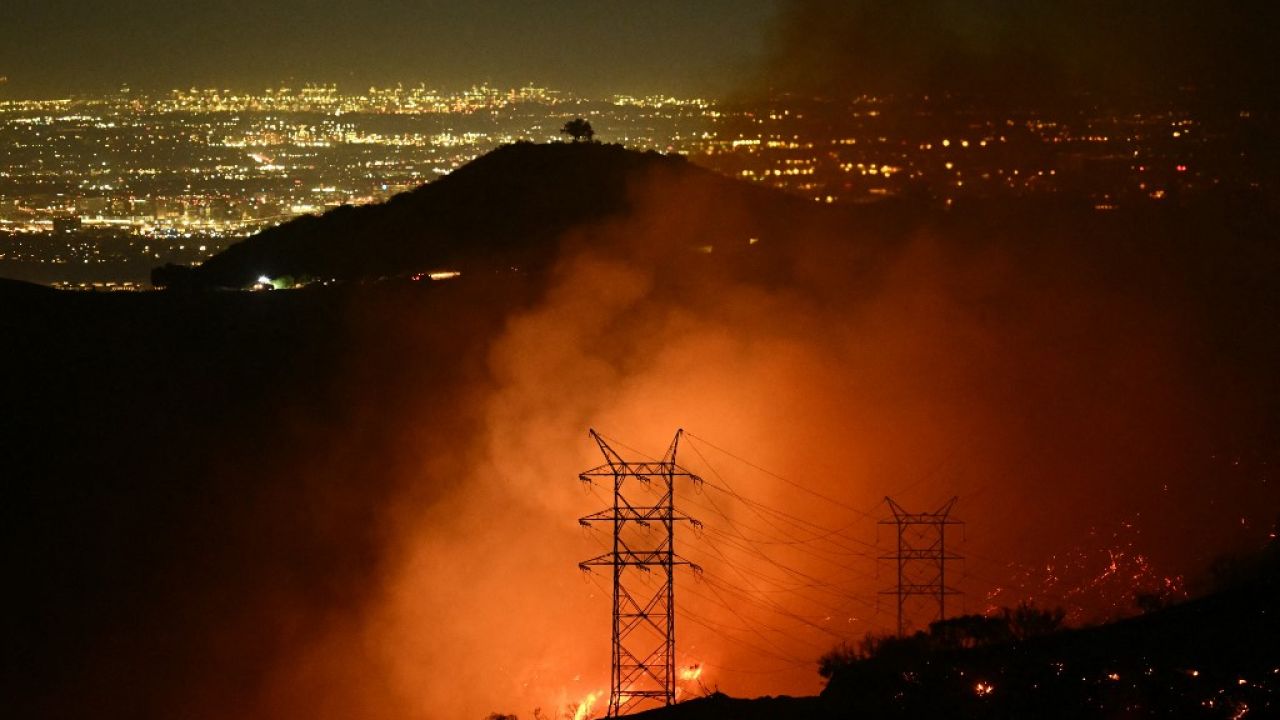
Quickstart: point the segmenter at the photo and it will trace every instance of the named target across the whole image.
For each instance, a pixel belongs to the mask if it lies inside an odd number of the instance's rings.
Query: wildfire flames
[[[1028,600],[1044,606],[1062,606],[1067,612],[1068,621],[1076,623],[1100,617],[1108,617],[1133,611],[1136,599],[1145,596],[1166,600],[1186,598],[1185,579],[1179,575],[1162,575],[1153,565],[1150,558],[1139,550],[1137,524],[1132,521],[1123,521],[1112,532],[1103,532],[1096,528],[1090,530],[1087,540],[1064,552],[1052,554],[1042,566],[1016,568],[1008,586],[994,586],[987,594],[989,612],[1002,605],[1009,606],[1021,600]]]
[[[573,720],[588,720],[595,705],[603,694],[600,690],[586,695],[573,711]]]

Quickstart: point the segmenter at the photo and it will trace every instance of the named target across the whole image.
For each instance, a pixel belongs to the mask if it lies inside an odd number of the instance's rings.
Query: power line
[[[702,437],[689,433],[689,437],[698,441],[756,470],[785,483],[797,489],[837,506],[854,512],[866,518],[875,519],[870,513],[838,499],[812,489],[806,485],[792,480],[753,463],[721,447]]]
[[[807,555],[839,568],[859,575],[868,576],[866,571],[844,563],[832,556],[841,557],[845,555],[826,551],[830,554],[823,554],[822,550],[805,545],[802,541],[790,539],[780,540],[776,539],[764,540],[749,538],[741,532],[740,528],[763,534],[759,529],[747,524],[736,521],[725,512],[712,500],[708,497],[709,507],[700,504],[693,501],[686,501],[694,505],[721,517],[737,531],[737,535],[732,535],[713,526],[708,525],[704,527],[705,531],[720,535],[739,538],[755,547],[761,545],[773,545],[784,546],[795,552]]]
[[[770,554],[765,553],[758,548],[751,546],[749,540],[739,532],[738,536],[746,545],[739,544],[734,538],[729,537],[725,540],[742,550],[753,554],[768,564],[772,565],[784,572],[811,582],[822,584],[829,584],[824,581],[812,575],[783,564]],[[709,502],[715,503],[708,497]],[[723,512],[719,513],[726,517]]]
[[[789,667],[809,667],[811,663],[775,653],[727,633],[745,629],[736,628],[704,618],[682,607],[676,607],[677,614],[698,625],[717,633],[716,638],[723,639],[751,650],[756,653],[784,662]],[[751,670],[731,668],[702,660],[697,660],[699,664],[731,672],[740,673],[771,674],[785,668],[762,670]],[[601,583],[596,573],[589,572],[585,574],[602,594],[608,594],[609,590]]]
[[[716,576],[704,573],[703,580],[709,587],[721,589],[744,601],[753,603],[763,608],[792,619],[815,630],[831,635],[837,639],[845,639],[843,635],[820,625],[807,618],[783,608],[774,601],[759,600],[748,595],[737,589],[730,583]]]
[[[763,628],[784,636],[791,637],[790,633],[759,621],[749,622],[734,605],[726,601],[716,588],[708,584],[706,585],[712,596],[705,595],[701,593],[694,592],[695,595],[714,602],[740,621],[748,631],[757,636],[761,641],[774,648],[779,657],[794,661],[785,651],[762,633],[758,628]]]
[[[740,573],[749,573],[779,588],[798,587],[810,587],[824,591],[843,600],[866,602],[865,600],[845,590],[839,585],[818,578],[784,564],[775,558],[763,554],[757,549],[741,543],[730,537],[723,537],[720,541],[737,550],[753,554],[787,574],[803,582],[788,587],[780,580],[748,567],[741,567],[730,559],[716,544],[705,538],[701,541],[728,565]]]
[[[802,593],[798,587],[785,585],[779,580],[747,567],[743,567],[733,562],[714,544],[708,543],[708,548],[721,558],[728,567],[742,577],[744,582],[750,589],[763,596],[769,594],[745,576],[749,574],[765,582],[769,583],[782,592],[789,592],[832,614],[844,614],[846,607],[839,605],[832,605]],[[868,602],[860,597],[843,592],[836,586],[818,581],[803,587],[811,587],[815,589],[821,589],[836,597],[847,602]],[[774,607],[770,606],[766,609],[773,611]],[[708,572],[704,570],[704,575]]]
[[[707,538],[702,538],[748,586],[760,596],[767,597],[767,593],[747,577],[747,572],[786,592],[790,592],[835,616],[846,614],[848,602],[860,603],[869,609],[876,610],[875,605],[866,599],[841,590],[837,586],[781,563],[773,554],[765,554],[757,545],[758,541],[745,535],[740,528],[745,527],[772,539],[773,543],[789,545],[794,549],[850,572],[870,577],[868,573],[815,552],[818,548],[806,544],[818,539],[824,539],[842,549],[848,554],[867,557],[866,553],[855,550],[832,540],[832,536],[841,534],[854,524],[837,529],[826,528],[746,497],[729,486],[728,482],[712,465],[695,443],[689,445],[724,487],[704,480],[703,487],[711,487],[746,505],[754,514],[787,539],[780,541],[765,531],[735,521],[724,512],[710,495],[706,496],[713,512],[727,520],[733,533],[725,532],[713,527],[706,528],[709,532],[722,536],[722,541],[740,550],[751,553],[786,573],[807,580],[806,586],[829,593],[844,601],[844,605],[834,606],[800,592],[798,588],[784,585],[778,580],[734,563]],[[766,610],[796,619],[802,623],[844,639],[843,636],[770,602],[764,606]],[[780,521],[810,534],[810,538],[796,538],[794,534],[781,526]],[[743,599],[751,602],[755,599],[739,593]],[[766,512],[774,516],[778,521],[766,516]],[[734,585],[721,579],[728,586]]]
[[[843,535],[844,531],[853,526],[852,522],[841,529],[833,529],[808,521],[744,496],[732,488],[728,482],[710,463],[696,445],[691,443],[690,446],[723,487],[704,481],[704,486],[713,488],[730,496],[746,505],[754,514],[771,527],[787,536],[787,532],[778,527],[776,523],[760,513],[767,512],[798,528],[810,533],[814,539],[822,538],[852,555],[862,554],[829,538],[838,535],[852,541],[874,549],[874,545]],[[775,477],[782,477],[772,473],[767,473]]]

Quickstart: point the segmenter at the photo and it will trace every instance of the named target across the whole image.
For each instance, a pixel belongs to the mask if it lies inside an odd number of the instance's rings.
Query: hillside
[[[730,179],[689,163],[683,158],[592,143],[514,144],[500,148],[432,182],[380,204],[358,207],[344,206],[321,215],[301,217],[241,242],[205,262],[193,275],[198,285],[244,287],[263,275],[359,280],[445,269],[465,271],[531,269],[547,266],[556,254],[558,241],[570,230],[587,228],[647,208],[659,208],[664,216],[681,219],[666,232],[669,248],[687,250],[733,239],[745,246],[749,238],[778,233],[815,210],[814,205],[772,189]]]
[[[1274,717],[1280,708],[1280,651],[1273,641],[1280,633],[1280,544],[1274,543],[1255,558],[1248,558],[1247,581],[1236,579],[1205,597],[1112,623],[974,647],[922,634],[887,646],[871,657],[839,659],[830,666],[829,684],[820,697],[739,699],[717,694],[637,715],[647,720],[725,720],[732,718],[787,720],[795,718],[955,718]]]
[[[901,653],[837,667],[823,696],[833,707],[854,709],[873,717],[919,717],[941,712],[960,718],[1022,717],[1064,718],[1132,716],[1220,717],[1251,710],[1264,717],[1275,714],[1278,704],[1280,653],[1273,643],[1254,640],[1280,636],[1280,619],[1274,610],[1280,604],[1273,547],[1271,577],[1263,581],[1224,590],[1189,602],[1123,621],[990,646]]]
[[[12,279],[0,278],[0,299],[11,302],[15,302],[21,299],[31,298],[50,297],[54,292],[47,287]]]
[[[1271,461],[1279,406],[1275,216],[1212,203],[1102,213],[1036,203],[973,205],[925,214],[902,202],[850,208],[821,205],[715,175],[680,160],[604,146],[510,146],[387,204],[297,221],[242,243],[193,274],[215,286],[323,268],[352,281],[462,262],[463,278],[447,283],[355,282],[283,292],[73,293],[2,282],[0,375],[4,544],[14,586],[1,695],[13,717],[206,718],[244,717],[480,718],[496,708],[527,718],[551,691],[525,703],[494,668],[536,668],[547,638],[604,638],[608,609],[579,588],[577,506],[528,508],[567,486],[573,503],[594,504],[577,486],[583,428],[618,412],[711,413],[701,424],[727,427],[747,416],[768,428],[808,428],[775,442],[810,454],[820,424],[852,437],[874,437],[883,422],[912,454],[933,409],[963,408],[965,443],[1026,423],[1031,431],[1009,441],[1008,478],[1027,456],[1052,459],[1014,488],[1033,497],[1135,469],[1175,488],[1160,519],[1187,540],[1169,553],[1222,547],[1214,538],[1182,533],[1216,497],[1199,489],[1232,486],[1243,502],[1256,497],[1206,459],[1229,450]],[[1055,638],[1109,655],[1163,633],[1190,648],[1202,638],[1275,631],[1230,598],[1215,620],[1189,620],[1185,610]],[[893,688],[868,665],[837,680],[824,698],[698,701],[665,712],[692,717],[810,717],[847,687]],[[1170,407],[1132,402],[1175,396],[1194,420],[1194,436],[1160,434],[1149,423]],[[398,592],[424,546],[450,566],[410,592]],[[1045,658],[1050,643],[1017,656],[986,648],[947,665],[971,671],[991,657]],[[875,717],[875,693],[856,691],[841,715]],[[483,272],[518,255],[554,272]],[[972,685],[941,675],[929,684],[973,702]],[[1114,445],[1088,433],[1116,405]],[[1148,445],[1178,464],[1177,474],[1146,467]],[[1090,684],[1112,671],[1130,680],[1125,667],[1088,660]],[[1012,679],[1000,677],[984,711],[995,717]],[[753,694],[801,691],[761,674]],[[604,673],[608,655],[602,650],[570,668]],[[411,613],[387,616],[387,597],[402,599]],[[386,647],[412,650],[410,665],[380,653]],[[554,190],[572,180],[592,201]],[[1169,327],[1177,352],[1157,352]],[[415,247],[423,266],[395,258]],[[416,612],[430,605],[436,614],[419,626]],[[830,363],[791,363],[795,352]]]

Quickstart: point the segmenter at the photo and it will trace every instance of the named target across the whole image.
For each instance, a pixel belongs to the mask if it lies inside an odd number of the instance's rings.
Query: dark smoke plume
[[[1071,97],[1103,102],[1164,99],[1189,88],[1206,100],[1273,106],[1280,89],[1280,52],[1273,40],[1280,28],[1280,11],[1274,3],[1239,0],[1218,3],[1182,0],[1028,2],[1001,0],[896,2],[892,0],[792,0],[783,4],[774,34],[772,52],[754,93],[794,93],[827,97],[929,95],[980,97],[986,102],[1042,104]]]

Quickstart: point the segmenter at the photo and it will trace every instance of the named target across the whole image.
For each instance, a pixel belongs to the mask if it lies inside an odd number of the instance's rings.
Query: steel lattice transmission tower
[[[950,513],[959,498],[955,496],[937,510],[930,513],[909,513],[889,496],[886,501],[893,514],[893,520],[881,520],[879,524],[896,526],[897,541],[896,552],[880,556],[882,560],[896,561],[897,577],[896,587],[881,592],[882,595],[896,595],[898,636],[904,635],[906,627],[905,608],[912,597],[928,598],[937,605],[934,620],[946,619],[946,597],[960,594],[960,591],[946,584],[948,562],[962,559],[961,555],[946,552],[946,532],[948,526],[962,524],[961,521],[950,518]]]
[[[608,716],[616,717],[643,704],[671,705],[674,701],[676,682],[674,568],[679,565],[697,566],[679,557],[674,550],[676,522],[687,521],[697,525],[697,521],[675,512],[675,480],[685,477],[698,484],[702,479],[676,465],[676,454],[683,431],[679,429],[661,461],[628,461],[621,458],[595,430],[589,432],[599,447],[607,463],[579,474],[583,483],[612,482],[613,507],[579,519],[580,524],[612,523],[612,551],[579,564],[585,572],[594,567],[611,567],[613,583],[611,678]]]

